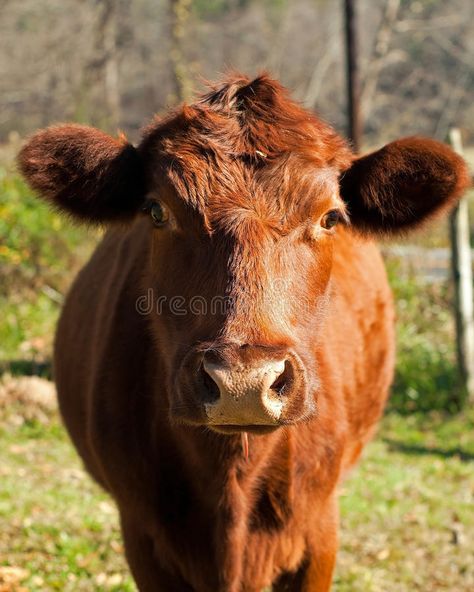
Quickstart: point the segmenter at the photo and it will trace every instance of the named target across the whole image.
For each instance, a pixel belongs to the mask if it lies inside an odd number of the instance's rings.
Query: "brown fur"
[[[101,222],[127,218],[135,213],[144,195],[142,164],[135,148],[123,138],[116,140],[99,130],[75,124],[69,124],[51,127],[36,134],[22,150],[19,161],[21,171],[28,180],[31,186],[54,205],[80,219],[87,221]]]
[[[123,218],[144,207],[127,228],[112,227],[74,284],[66,303],[57,332],[55,367],[61,411],[72,438],[90,473],[117,500],[128,561],[140,591],[256,592],[272,584],[275,591],[328,592],[337,550],[337,484],[373,433],[387,397],[394,363],[393,305],[380,254],[365,234],[393,233],[418,224],[456,199],[467,184],[466,166],[450,149],[430,140],[410,139],[397,142],[356,161],[344,142],[327,125],[292,102],[279,84],[264,75],[253,81],[234,76],[195,103],[150,124],[137,150],[87,127],[66,126],[38,132],[19,154],[20,168],[35,189],[64,210],[91,221]],[[264,434],[255,426],[244,426],[249,433],[250,459],[244,460],[238,428],[226,433],[208,427],[202,403],[209,394],[200,377],[202,360],[211,357],[229,365],[285,355],[293,373],[279,427]],[[187,306],[198,295],[201,307],[220,298],[229,305],[224,309],[176,314],[170,300],[178,295]],[[154,228],[147,210],[155,200],[167,206],[173,217],[166,228]],[[329,232],[321,228],[321,219],[330,210],[339,209],[342,221],[349,216],[359,235],[343,225]],[[165,297],[162,309],[139,314],[135,305],[151,289],[153,305]]]
[[[469,182],[468,170],[463,165],[462,159],[447,146],[433,140],[412,137],[396,141],[371,154],[357,160],[341,179],[341,194],[349,203],[351,219],[354,225],[366,232],[384,233],[409,229],[452,206]]]

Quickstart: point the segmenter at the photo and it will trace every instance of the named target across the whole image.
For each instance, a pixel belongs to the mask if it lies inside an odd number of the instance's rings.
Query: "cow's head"
[[[33,188],[65,212],[87,222],[107,223],[133,219],[149,237],[148,260],[143,260],[144,278],[142,290],[154,295],[149,319],[166,367],[165,384],[172,419],[211,427],[222,432],[242,430],[267,431],[312,416],[319,383],[314,351],[318,346],[318,331],[328,300],[334,241],[344,240],[345,224],[366,235],[387,235],[409,229],[454,202],[468,183],[465,163],[445,145],[428,139],[412,138],[398,140],[367,156],[355,159],[345,143],[331,128],[290,100],[282,87],[264,75],[254,80],[232,78],[190,106],[183,107],[164,120],[155,120],[146,130],[138,148],[95,129],[77,125],[54,126],[31,137],[19,156],[21,170]]]

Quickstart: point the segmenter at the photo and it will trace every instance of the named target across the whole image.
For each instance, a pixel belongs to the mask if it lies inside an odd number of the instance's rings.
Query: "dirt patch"
[[[57,411],[57,404],[56,391],[53,383],[45,379],[34,376],[26,376],[16,377],[5,375],[0,380],[0,423],[19,426],[28,421],[35,421],[45,424],[49,422],[51,418]]]

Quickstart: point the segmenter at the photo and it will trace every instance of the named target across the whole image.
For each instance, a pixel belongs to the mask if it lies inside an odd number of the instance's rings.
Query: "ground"
[[[466,592],[474,589],[474,563],[471,558],[474,547],[474,412],[461,415],[417,414],[409,416],[391,413],[385,417],[377,437],[368,447],[361,463],[345,483],[341,492],[341,548],[333,590],[337,592],[384,592],[441,591]],[[124,561],[115,508],[108,497],[85,474],[59,421],[50,384],[36,379],[4,377],[0,389],[0,592],[91,591],[129,592],[135,590]],[[31,392],[41,393],[31,400]]]

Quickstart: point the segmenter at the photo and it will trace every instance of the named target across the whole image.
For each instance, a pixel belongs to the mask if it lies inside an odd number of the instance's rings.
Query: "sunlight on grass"
[[[16,430],[1,429],[2,450],[0,457],[0,565],[18,566],[24,571],[22,584],[28,591],[61,590],[68,591],[85,590],[97,590],[130,591],[134,589],[124,561],[115,508],[110,500],[85,474],[58,420],[54,418],[50,426],[24,425]]]
[[[446,418],[440,414],[427,417],[420,415],[407,418],[392,414],[385,418],[376,441],[370,445],[359,467],[342,488],[342,546],[334,590],[341,592],[360,592],[448,590],[466,591],[474,589],[474,567],[472,560],[474,521],[473,501],[474,493],[474,416],[471,412],[470,416]]]

